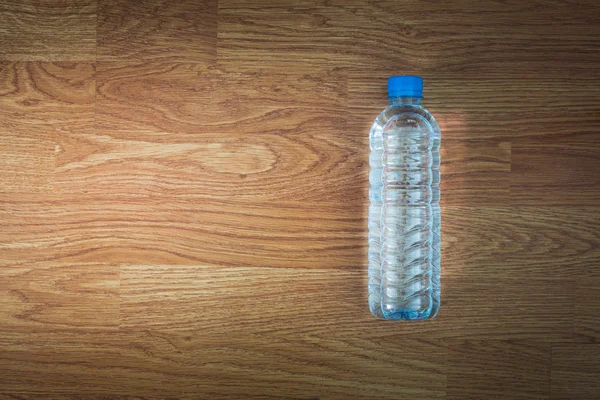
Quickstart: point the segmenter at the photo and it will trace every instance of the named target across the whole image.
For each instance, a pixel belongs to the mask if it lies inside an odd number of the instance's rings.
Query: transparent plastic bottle
[[[433,116],[421,106],[423,79],[416,76],[393,76],[388,79],[388,96],[391,104],[375,119],[370,131],[370,149],[369,268],[369,304],[372,314],[379,318],[393,320],[422,320],[432,318],[437,314],[440,302],[440,230],[441,224],[439,203],[440,161],[439,149],[441,136],[439,128]]]

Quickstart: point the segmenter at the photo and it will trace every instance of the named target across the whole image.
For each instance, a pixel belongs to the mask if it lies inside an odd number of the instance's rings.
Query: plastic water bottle
[[[388,97],[391,103],[375,120],[370,131],[370,148],[369,269],[369,304],[372,314],[379,318],[393,320],[420,320],[432,318],[437,314],[440,302],[440,229],[441,225],[439,204],[440,160],[439,151],[441,135],[438,125],[432,115],[421,106],[423,79],[417,76],[393,76],[388,79]]]

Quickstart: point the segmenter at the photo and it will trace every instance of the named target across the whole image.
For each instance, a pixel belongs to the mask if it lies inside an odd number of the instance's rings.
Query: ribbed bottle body
[[[370,134],[370,178],[369,241],[369,303],[371,311],[378,318],[397,320],[418,320],[431,318],[438,313],[440,298],[440,234],[441,222],[439,204],[440,131],[434,119],[424,108],[417,104],[393,104],[382,112],[373,124]]]

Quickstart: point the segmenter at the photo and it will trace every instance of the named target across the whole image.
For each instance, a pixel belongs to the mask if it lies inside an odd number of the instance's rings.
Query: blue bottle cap
[[[417,97],[422,98],[423,86],[423,79],[418,76],[393,76],[388,79],[388,98],[399,97]]]

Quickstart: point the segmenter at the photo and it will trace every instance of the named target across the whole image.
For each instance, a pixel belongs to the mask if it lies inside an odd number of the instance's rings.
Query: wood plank
[[[366,281],[362,268],[334,269],[265,268],[249,267],[228,268],[204,266],[123,266],[121,271],[122,327],[136,330],[142,327],[150,327],[164,331],[189,332],[204,327],[212,331],[269,334],[290,338],[320,328],[352,330],[358,320],[363,323],[369,321],[363,313],[367,307]],[[339,315],[339,306],[345,307],[344,315]]]
[[[549,205],[590,206],[599,204],[600,192],[600,179],[596,173],[600,167],[600,122],[590,114],[590,119],[594,120],[593,125],[589,125],[584,122],[580,125],[585,130],[587,125],[594,129],[596,133],[578,133],[578,126],[569,127],[565,126],[565,133],[559,136],[517,140],[513,141],[513,159],[511,175],[511,204],[545,204]]]
[[[186,64],[153,64],[116,66],[112,63],[99,64],[99,91],[96,124],[104,128],[101,136],[77,134],[68,139],[63,147],[76,152],[70,155],[78,159],[81,145],[96,160],[93,168],[79,168],[74,164],[61,166],[60,170],[65,170],[64,182],[77,183],[71,188],[81,190],[79,173],[100,175],[105,171],[118,179],[111,170],[123,171],[123,162],[130,166],[127,170],[139,176],[140,185],[126,185],[125,193],[174,193],[206,197],[268,199],[280,200],[309,198],[348,203],[352,199],[365,199],[367,195],[364,184],[368,178],[366,167],[366,136],[362,134],[357,138],[345,132],[345,73],[338,70],[314,70],[311,75],[299,72],[292,84],[280,84],[288,75],[262,72],[253,74],[233,73]],[[120,185],[112,185],[108,192],[119,190]],[[106,187],[95,186],[101,193],[107,193]],[[114,129],[129,129],[128,133],[118,133]],[[158,163],[155,155],[160,151],[163,155]],[[156,171],[153,179],[148,167]],[[142,67],[148,72],[140,75]],[[145,92],[146,87],[157,88]],[[280,96],[288,100],[279,101]],[[147,149],[144,156],[141,149]]]
[[[537,335],[537,339],[569,341],[576,340],[589,340],[597,329],[593,300],[594,291],[577,290],[580,281],[586,287],[595,285],[592,272],[600,259],[600,239],[597,229],[598,207],[516,207],[496,208],[444,207],[442,218],[443,247],[442,252],[442,295],[443,307],[438,318],[459,319],[463,323],[454,330],[455,335],[474,335],[483,328],[482,336],[501,337],[503,331],[524,334],[528,331],[544,330],[545,334]],[[491,324],[498,327],[496,332],[487,332]],[[576,331],[575,320],[579,329],[578,337],[573,336]],[[573,311],[581,308],[581,313],[575,316]],[[527,338],[536,341],[536,333]]]
[[[18,130],[19,136],[29,137],[33,136],[46,138],[64,130],[89,128],[93,127],[95,108],[95,65],[90,63],[5,62],[0,62],[0,132],[9,132],[13,133]]]
[[[434,115],[442,133],[442,146],[449,140],[461,139],[480,140],[494,139],[500,140],[544,141],[550,139],[557,141],[576,139],[576,135],[593,134],[598,132],[598,114],[600,110],[597,100],[600,91],[596,84],[600,76],[600,69],[593,68],[579,75],[563,71],[552,74],[540,74],[525,70],[514,76],[502,71],[474,75],[443,70],[427,72],[416,69],[378,66],[374,69],[362,70],[350,69],[348,73],[348,104],[353,113],[361,122],[363,117],[371,123],[382,109],[388,105],[386,85],[387,79],[391,75],[414,73],[422,76],[424,80],[424,94],[423,105]],[[364,131],[362,124],[353,124],[349,128]]]
[[[151,197],[138,196],[105,198],[96,195],[82,196],[23,196],[21,202],[8,194],[1,202],[0,237],[5,249],[0,255],[0,264],[4,267],[42,261],[78,263],[105,261],[112,264],[139,264],[210,265],[256,267],[335,268],[361,268],[366,255],[366,237],[362,206],[358,205],[321,202],[313,204],[308,213],[300,203],[286,202],[247,202],[232,200],[179,199],[165,196]]]
[[[596,304],[598,280],[597,266],[600,262],[600,238],[597,227],[599,211],[597,207],[541,207],[532,206],[495,209],[484,207],[474,210],[468,207],[445,207],[443,217],[443,247],[442,251],[443,291],[442,297],[445,307],[440,314],[451,313],[447,318],[460,318],[460,311],[469,317],[455,333],[461,335],[466,331],[474,332],[476,328],[490,324],[480,322],[489,318],[500,324],[521,325],[516,329],[523,335],[525,330],[543,328],[559,341],[595,341],[598,336],[598,308]],[[536,302],[534,316],[529,314],[528,307]],[[522,316],[517,321],[511,316],[511,312]],[[496,300],[490,302],[481,298]],[[537,340],[533,334],[530,339]],[[494,336],[500,336],[499,330]]]
[[[77,332],[112,329],[119,329],[119,266],[96,263],[78,264],[67,264],[39,262],[38,263],[14,265],[10,267],[4,267],[0,272],[0,280],[2,284],[0,291],[0,316],[3,322],[1,330],[4,335],[7,331],[25,333],[38,330],[53,331],[73,330]],[[3,254],[11,247],[29,247],[26,243],[13,242],[9,245],[2,244]]]
[[[81,394],[70,394],[66,393],[48,394],[42,394],[38,393],[34,394],[22,393],[6,393],[4,394],[0,393],[0,400],[27,400],[31,399],[54,400],[107,400],[107,395]],[[148,397],[111,394],[110,397],[111,400],[139,400],[152,399],[152,397]]]
[[[0,6],[0,25],[2,29],[0,33],[0,60],[21,61],[94,61],[96,56],[96,35],[97,5],[96,0],[63,0],[51,1],[24,0],[3,2]]]
[[[589,247],[589,240],[597,240],[597,235],[590,236],[588,231],[577,231],[585,219],[596,213],[595,209],[585,214],[574,211],[521,207],[444,207],[442,218],[442,307],[438,318],[442,325],[453,324],[452,331],[447,336],[483,339],[489,338],[540,341],[572,341],[573,337],[576,271],[598,258],[597,252]],[[565,243],[564,246],[547,246],[544,242]],[[575,250],[580,257],[572,257]]]
[[[448,344],[448,355],[447,399],[458,399],[462,400],[475,399],[548,399],[550,387],[550,373],[551,345],[547,343],[500,341],[482,341],[467,341]]]
[[[563,280],[536,278],[522,278],[517,275],[494,280],[488,278],[456,276],[446,273],[442,277],[445,281],[442,285],[442,310],[435,324],[439,323],[438,332],[445,337],[458,338],[524,340],[535,340],[541,342],[569,342],[574,340],[574,280]],[[442,329],[452,326],[447,332]]]
[[[300,127],[301,132],[283,136],[274,132],[247,134],[243,132],[215,133],[189,133],[185,134],[100,130],[90,132],[64,133],[57,137],[56,191],[67,194],[94,194],[108,196],[140,195],[169,196],[200,200],[241,201],[278,201],[299,200],[323,202],[339,202],[339,206],[363,210],[358,203],[351,204],[359,198],[361,203],[367,196],[366,183],[368,177],[365,165],[366,154],[360,150],[362,142],[343,135],[332,136],[322,132],[309,132]]]
[[[600,207],[538,207],[534,206],[514,207],[459,207],[449,206],[443,208],[442,218],[443,254],[444,267],[449,274],[469,277],[510,278],[514,277],[551,278],[556,280],[575,279],[593,271],[600,260],[600,235],[598,230]]]
[[[552,372],[551,399],[557,399],[590,400],[600,398],[600,345],[596,344],[556,344],[552,346]]]
[[[0,133],[0,151],[3,155],[0,159],[0,191],[4,193],[34,192],[43,192],[50,193],[53,187],[56,152],[54,143],[45,139],[24,137],[16,134]]]
[[[115,197],[111,200],[82,194],[73,199],[30,198],[17,204],[14,199],[2,203],[2,241],[6,245],[0,256],[4,268],[42,262],[78,263],[101,262],[137,266],[153,266],[139,272],[142,286],[163,279],[181,288],[185,307],[176,300],[172,304],[157,284],[153,286],[159,297],[153,312],[143,306],[121,309],[132,318],[128,324],[137,328],[146,327],[145,316],[152,315],[151,322],[170,329],[200,329],[205,324],[220,326],[229,331],[274,332],[284,335],[308,333],[327,336],[376,337],[389,334],[391,328],[415,337],[423,334],[436,337],[482,337],[551,340],[573,341],[575,270],[596,261],[599,253],[588,245],[590,239],[584,230],[577,230],[590,214],[548,211],[545,217],[536,209],[484,208],[474,211],[464,207],[444,209],[443,288],[443,309],[438,319],[430,323],[394,327],[379,323],[366,312],[366,219],[361,209],[335,203],[312,203],[311,213],[299,218],[302,202],[274,202],[212,201],[164,197]],[[211,274],[216,274],[214,300],[229,296],[230,283],[240,274],[253,282],[263,282],[267,277],[292,287],[290,301],[306,295],[298,288],[316,286],[325,291],[345,282],[324,299],[307,298],[305,318],[297,318],[298,311],[291,302],[281,315],[267,308],[247,309],[248,323],[243,326],[220,318],[228,310],[202,315],[192,312],[201,294],[196,285],[186,285],[185,281],[210,282]],[[258,289],[251,285],[243,289],[238,287],[239,295],[254,299]],[[337,311],[339,298],[344,298],[345,319],[331,318]],[[545,240],[564,244],[549,252],[538,245]],[[280,323],[270,326],[262,323],[266,313]],[[166,311],[177,308],[190,309],[186,313],[176,314]],[[325,302],[322,310],[309,306],[315,301]],[[281,301],[279,296],[267,290],[270,301]],[[531,254],[536,254],[537,262],[530,264]],[[513,225],[518,235],[512,235]]]
[[[201,133],[271,133],[295,135],[316,129],[324,133],[341,133],[343,128],[347,82],[345,71],[337,69],[313,69],[311,73],[301,72],[292,73],[264,71],[244,74],[209,68],[193,63],[126,63],[100,62],[98,68],[97,124],[99,128],[126,130],[146,130],[162,132]]]
[[[341,67],[347,67],[353,59],[350,49],[352,45],[352,39],[333,22],[348,16],[342,8],[319,1],[246,2],[224,0],[218,3],[219,26],[218,33],[218,66],[245,71],[254,71],[267,68],[271,70],[299,71],[303,69]]]
[[[598,301],[600,294],[600,268],[597,268],[600,264],[597,260],[591,260],[587,265],[580,267],[577,274],[575,311],[576,319],[575,330],[577,341],[589,343],[600,343],[600,304]],[[595,243],[596,249],[600,247]]]
[[[23,393],[28,395],[47,394],[45,395],[60,394],[81,395],[92,394],[110,396],[111,390],[121,392],[123,387],[127,387],[127,380],[122,373],[127,368],[120,362],[122,349],[128,346],[122,335],[116,331],[111,333],[102,331],[88,332],[77,330],[49,331],[45,329],[32,329],[22,332],[3,332],[0,336],[0,370],[3,378],[1,383],[2,393]]]
[[[19,336],[20,347],[13,346],[0,354],[0,369],[4,377],[3,391],[20,393],[113,394],[118,387],[118,394],[157,398],[172,397],[189,399],[203,396],[220,399],[241,397],[255,399],[270,397],[284,398],[328,398],[339,399],[358,396],[376,399],[396,398],[406,396],[418,399],[443,398],[445,387],[445,348],[438,343],[405,339],[398,336],[377,340],[364,340],[358,339],[330,340],[307,337],[302,339],[284,338],[244,334],[215,334],[207,329],[190,334],[166,334],[158,332],[134,332],[94,333],[85,335],[64,333],[57,335],[45,332],[31,333]],[[5,336],[3,344],[9,339],[17,337]]]
[[[597,69],[599,54],[588,51],[590,47],[599,45],[598,19],[594,3],[582,2],[576,5],[557,1],[537,1],[524,3],[466,2],[441,4],[410,2],[399,5],[397,1],[339,0],[326,2],[310,0],[299,1],[274,1],[220,0],[219,5],[219,64],[247,69],[259,68],[266,65],[273,68],[286,68],[293,64],[297,69],[311,64],[352,66],[369,72],[376,65],[403,71],[417,70],[423,73],[438,71],[482,74],[491,72],[520,73],[537,69],[586,72]]]
[[[214,64],[216,60],[217,20],[217,0],[187,0],[183,1],[157,0],[140,2],[132,0],[99,0],[98,21],[98,60],[106,61],[141,60],[167,60],[171,62],[193,62],[207,65]]]
[[[369,70],[375,65],[399,69],[403,71],[417,70],[421,73],[439,71],[467,73],[471,76],[499,72],[517,75],[534,70],[588,72],[591,68],[597,72],[598,53],[590,55],[587,46],[598,46],[598,20],[595,3],[583,1],[573,5],[559,0],[498,3],[490,1],[478,2],[469,1],[447,2],[443,4],[415,2],[410,2],[399,5],[395,0],[374,1],[370,0],[334,0],[333,4],[344,8],[344,17],[331,22],[340,31],[351,37],[354,45],[354,64]],[[231,0],[242,4],[244,0]]]
[[[419,338],[429,340],[436,338],[458,338],[537,339],[541,341],[572,340],[573,331],[573,292],[568,290],[572,282],[530,277],[527,281],[530,288],[525,291],[522,279],[472,279],[444,273],[442,277],[444,309],[436,319],[426,324],[381,324],[368,314],[364,268],[332,269],[319,269],[236,267],[133,265],[123,267],[121,273],[121,310],[122,326],[128,329],[137,330],[149,328],[166,332],[187,333],[209,328],[213,332],[267,335],[284,338],[312,336],[322,338],[361,338],[370,340],[397,335],[404,338]]]
[[[443,162],[440,168],[441,179],[440,186],[441,194],[440,204],[448,206],[461,205],[470,206],[497,205],[506,205],[510,200],[511,156],[511,142],[506,140],[482,139],[462,140],[442,139],[443,144],[440,150],[440,156]]]
[[[27,400],[31,399],[54,400],[106,400],[107,396],[105,395],[83,394],[70,394],[66,393],[48,394],[42,394],[38,393],[34,394],[22,393],[0,393],[0,400]],[[110,400],[138,400],[151,399],[151,397],[120,395],[110,394]]]
[[[557,214],[554,209],[540,210],[536,208],[491,208],[445,207],[444,211],[443,285],[443,309],[438,319],[428,324],[395,327],[396,331],[411,336],[523,338],[543,340],[573,340],[574,276],[580,268],[597,262],[598,253],[588,245],[589,235],[579,228],[584,221],[597,213],[595,209],[586,214],[576,211]],[[132,315],[132,328],[155,324],[163,329],[197,329],[215,322],[226,331],[245,330],[291,335],[305,332],[318,335],[364,336],[369,337],[384,335],[393,327],[379,325],[364,312],[366,305],[365,273],[361,266],[365,263],[363,254],[346,265],[340,263],[341,270],[297,271],[293,269],[270,270],[244,266],[241,260],[238,269],[226,270],[204,266],[200,267],[132,266],[134,273],[121,275],[123,279],[145,288],[142,293],[133,292],[132,303],[124,301],[123,316]],[[261,312],[254,311],[256,292],[253,285],[266,281],[283,288],[293,282],[294,288],[313,287],[324,293],[339,282],[344,282],[342,289],[355,293],[352,297],[343,296],[347,319],[333,318],[321,308],[311,316],[312,324],[307,326],[295,311],[292,318],[278,308],[260,306],[264,304],[290,302],[289,306],[281,306],[282,310],[293,309],[297,301],[301,302],[300,310],[309,310],[315,301],[325,304],[324,309],[334,310],[340,290],[331,291],[332,298],[314,299],[306,293],[299,297],[294,295],[287,299],[274,288],[266,288],[255,304]],[[230,281],[247,280],[249,287],[236,286],[236,295],[229,300],[234,303],[239,296],[249,301],[243,301],[240,317],[230,323],[219,320],[215,315],[225,314],[234,307],[224,300],[231,297]],[[209,313],[175,313],[169,310],[193,309],[209,299],[219,299]],[[198,285],[185,282],[210,282],[217,294],[197,292]],[[538,245],[550,239],[566,244],[551,251],[545,251],[548,247]],[[168,282],[165,292],[156,292],[158,284],[152,282]],[[537,263],[530,263],[532,252],[536,254]],[[128,289],[123,289],[123,299],[129,297]],[[359,328],[366,324],[370,327],[365,332]],[[511,237],[513,226],[519,234]],[[181,299],[168,293],[181,293]],[[286,265],[299,266],[297,261]],[[329,330],[335,325],[336,332]]]

